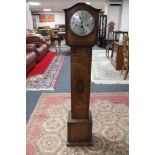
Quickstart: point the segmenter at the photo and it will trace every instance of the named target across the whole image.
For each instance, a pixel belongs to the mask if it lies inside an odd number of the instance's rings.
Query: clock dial
[[[93,30],[94,29],[95,21],[93,15],[89,12],[85,10],[80,10],[76,12],[72,15],[70,22],[70,27],[71,29],[76,35],[83,36],[89,35]]]

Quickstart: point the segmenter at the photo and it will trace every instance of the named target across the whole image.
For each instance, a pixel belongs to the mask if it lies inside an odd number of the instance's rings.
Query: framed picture
[[[47,20],[46,15],[39,15],[39,18],[40,22],[47,22]]]
[[[48,22],[54,22],[55,20],[55,15],[54,14],[52,15],[47,15],[47,18]]]

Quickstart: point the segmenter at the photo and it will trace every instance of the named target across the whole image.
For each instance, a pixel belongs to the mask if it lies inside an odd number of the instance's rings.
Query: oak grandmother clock
[[[66,27],[66,44],[71,46],[71,110],[68,114],[67,131],[67,146],[87,146],[92,145],[92,115],[89,109],[90,90],[91,74],[91,66],[92,50],[92,46],[97,42],[98,28],[98,18],[100,9],[96,9],[91,6],[84,3],[78,3],[68,9],[64,9],[65,13]]]

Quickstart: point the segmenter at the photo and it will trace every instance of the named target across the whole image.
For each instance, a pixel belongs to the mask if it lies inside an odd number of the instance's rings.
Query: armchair
[[[121,73],[123,73],[124,69],[125,71],[124,81],[126,79],[129,73],[129,37],[128,36],[124,36],[123,39],[123,41],[125,45],[123,47],[123,65]]]
[[[27,44],[26,47],[26,73],[27,73],[35,66],[36,62],[37,55],[36,55],[35,51],[36,47],[35,44]]]

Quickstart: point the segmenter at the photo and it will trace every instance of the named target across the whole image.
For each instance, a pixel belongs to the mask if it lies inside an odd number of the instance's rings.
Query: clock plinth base
[[[68,116],[68,120],[67,124],[68,130],[68,139],[67,146],[92,146],[92,115],[90,111],[89,112],[89,118],[87,119],[72,119],[71,115],[71,111],[69,111]]]
[[[78,147],[83,146],[93,146],[92,141],[90,142],[67,142],[66,146],[67,144],[67,147],[73,147],[80,146]]]

